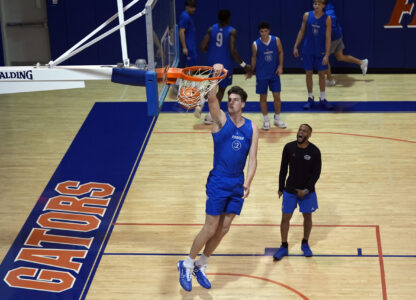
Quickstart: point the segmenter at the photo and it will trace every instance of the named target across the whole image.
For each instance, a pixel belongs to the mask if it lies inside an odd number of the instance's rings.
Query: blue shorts
[[[240,215],[244,201],[243,197],[244,193],[244,189],[243,185],[244,181],[244,175],[237,177],[230,177],[222,175],[216,175],[211,172],[208,178],[206,186],[206,193],[207,197],[206,204],[206,214],[213,215],[220,215],[224,212],[228,214],[233,213],[237,215]]]
[[[222,88],[226,88],[227,86],[232,85],[232,80],[233,74],[232,72],[228,70],[227,76],[222,80],[220,81],[218,85]]]
[[[301,60],[302,58],[302,64],[305,71],[308,71],[316,69],[318,71],[328,70],[328,65],[323,65],[322,62],[324,55],[320,56],[317,56],[309,54],[303,54]]]
[[[285,191],[283,193],[282,208],[282,212],[288,214],[289,214],[293,213],[297,206],[299,205],[299,211],[303,213],[311,213],[315,211],[318,207],[317,197],[315,192],[308,193],[302,200],[298,198],[296,194],[289,193]]]
[[[281,85],[280,76],[276,74],[274,74],[272,78],[266,79],[256,79],[256,94],[267,94],[268,88],[269,87],[271,92],[281,92]]]

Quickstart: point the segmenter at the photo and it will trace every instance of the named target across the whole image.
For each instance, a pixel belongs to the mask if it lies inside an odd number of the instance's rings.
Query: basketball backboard
[[[175,0],[148,0],[146,4],[146,26],[147,42],[148,64],[148,70],[164,74],[163,78],[166,78],[166,73],[168,68],[173,68],[177,67],[179,60],[179,47],[178,30],[176,25],[175,4]],[[158,103],[159,109],[162,104],[166,96],[169,87],[165,81],[159,82],[158,87]]]

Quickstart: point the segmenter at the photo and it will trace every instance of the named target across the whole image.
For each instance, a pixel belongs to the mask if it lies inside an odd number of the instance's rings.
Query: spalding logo
[[[18,71],[12,72],[8,71],[4,72],[0,72],[0,80],[7,79],[18,79],[29,80],[33,80],[33,77],[32,70],[27,70],[29,71]]]

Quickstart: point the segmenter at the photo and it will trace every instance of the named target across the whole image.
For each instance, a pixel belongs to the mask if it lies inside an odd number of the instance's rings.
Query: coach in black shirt
[[[309,236],[312,228],[312,214],[318,207],[317,199],[315,191],[315,185],[320,176],[321,170],[321,154],[319,149],[313,144],[308,141],[312,132],[312,128],[307,124],[301,124],[297,133],[297,140],[286,144],[283,150],[279,178],[279,188],[278,192],[279,198],[283,195],[282,208],[281,233],[282,245],[274,255],[274,260],[279,260],[283,257],[288,255],[288,245],[287,240],[290,222],[294,210],[299,204],[299,211],[302,212],[304,219],[304,235],[301,246],[301,249],[307,258],[313,255],[308,243]],[[286,181],[288,167],[289,165],[289,175]]]

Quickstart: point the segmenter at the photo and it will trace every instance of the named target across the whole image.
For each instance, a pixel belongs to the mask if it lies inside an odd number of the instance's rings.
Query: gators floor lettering
[[[112,224],[116,219],[156,119],[146,115],[146,103],[96,103],[42,194],[0,266],[0,293],[3,299],[27,298],[46,299],[66,298],[71,299],[85,298],[87,291],[112,230]]]

